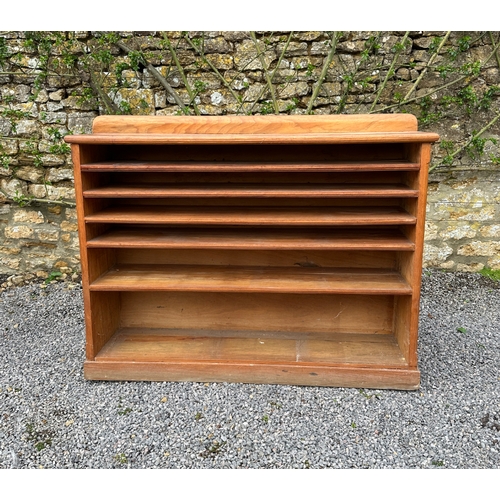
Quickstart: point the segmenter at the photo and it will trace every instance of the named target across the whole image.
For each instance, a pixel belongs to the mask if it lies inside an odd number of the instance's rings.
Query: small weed
[[[200,454],[201,457],[207,458],[207,457],[216,455],[220,453],[221,453],[222,449],[226,444],[225,440],[221,442],[215,441],[214,441],[210,444],[205,445],[206,449],[202,452]]]
[[[26,426],[27,440],[34,443],[35,449],[39,452],[52,444],[52,432],[45,430],[37,430],[33,423],[27,423]]]
[[[350,424],[353,429],[357,428],[357,426],[355,422],[351,422],[351,424]]]
[[[120,453],[116,455],[115,455],[114,459],[119,463],[121,464],[125,464],[128,463],[128,460],[125,454],[124,453]]]
[[[132,408],[128,407],[124,408],[122,404],[122,399],[120,396],[119,400],[118,409],[118,414],[121,415],[126,415],[132,412],[133,411]]]
[[[55,280],[59,277],[62,276],[62,273],[58,271],[54,271],[49,274],[45,281],[45,284],[48,284]]]
[[[273,107],[272,103],[269,101],[264,101],[261,105],[261,109],[260,111],[262,115],[272,114],[274,110]]]
[[[441,467],[444,466],[444,461],[440,460],[434,460],[430,463],[432,463],[432,465]]]
[[[486,267],[479,271],[481,275],[482,275],[489,278],[494,281],[500,281],[500,269],[498,270],[494,270],[490,268]]]
[[[457,330],[457,332],[465,334],[466,332],[467,334],[467,329],[463,327],[458,327]]]
[[[264,423],[268,423],[269,419],[269,416],[268,415],[264,415],[262,418],[262,420]]]
[[[195,416],[195,420],[197,420],[197,421],[203,418],[203,417],[201,412],[197,412]]]
[[[305,460],[304,465],[305,463],[305,468],[308,469],[310,469],[311,466],[309,461],[307,460]]]
[[[367,399],[371,399],[374,398],[379,399],[380,397],[380,395],[375,393],[376,394],[368,394],[364,389],[360,389],[357,391]]]

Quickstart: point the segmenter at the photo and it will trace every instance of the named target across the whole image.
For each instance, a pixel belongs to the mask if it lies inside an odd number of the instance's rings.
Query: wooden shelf
[[[344,334],[338,335],[311,333],[263,332],[241,331],[180,330],[123,328],[117,331],[96,357],[96,361],[133,362],[150,362],[154,363],[184,360],[189,359],[193,362],[204,362],[241,361],[257,363],[273,362],[287,364],[292,363],[315,364],[342,364],[364,366],[374,365],[395,368],[406,367],[406,362],[393,335]]]
[[[401,184],[388,185],[384,184],[361,184],[339,185],[309,184],[305,185],[253,184],[224,184],[206,183],[204,184],[174,184],[169,186],[153,184],[145,185],[117,185],[94,188],[84,191],[84,198],[184,198],[188,197],[205,198],[314,198],[410,198],[418,196],[418,191]]]
[[[89,289],[96,291],[199,291],[258,293],[294,293],[313,294],[317,293],[342,294],[359,294],[406,295],[411,294],[411,288],[397,272],[383,269],[354,269],[263,267],[239,266],[213,266],[193,265],[189,266],[171,265],[122,265],[109,271],[91,284]]]
[[[283,145],[296,144],[368,144],[384,142],[397,143],[417,143],[432,142],[438,139],[437,134],[420,132],[393,132],[389,134],[382,132],[361,132],[356,134],[348,133],[322,133],[286,134],[273,133],[265,134],[246,133],[232,134],[206,134],[202,133],[186,134],[102,134],[67,136],[65,138],[66,142],[78,144],[155,145],[167,144],[172,145],[225,145],[229,144],[252,145],[275,144]]]
[[[85,222],[90,223],[152,224],[183,224],[239,225],[300,226],[314,225],[321,226],[384,225],[408,225],[415,224],[417,218],[409,214],[403,209],[399,207],[262,207],[220,207],[206,206],[201,210],[197,207],[141,206],[133,206],[121,205],[104,209],[94,214],[85,216]]]
[[[196,248],[200,249],[267,250],[376,250],[411,251],[415,250],[415,244],[409,240],[397,229],[382,229],[372,230],[364,228],[352,230],[342,229],[306,230],[308,229],[292,230],[274,228],[270,229],[199,229],[177,228],[156,229],[148,226],[129,229],[115,229],[89,240],[87,244],[87,248],[152,248],[171,249],[175,248],[186,249]]]
[[[93,134],[65,137],[72,145],[79,230],[86,329],[85,378],[96,380],[136,380],[267,383],[374,388],[417,389],[420,381],[417,359],[418,317],[428,168],[432,144],[439,136],[417,130],[417,118],[408,114],[379,115],[311,116],[255,116],[189,117],[101,116],[94,121]]]
[[[314,162],[267,162],[263,163],[249,162],[225,162],[221,161],[213,162],[180,161],[170,162],[151,160],[146,162],[134,161],[109,161],[85,163],[80,167],[83,172],[263,172],[360,172],[383,171],[417,171],[421,168],[419,163],[388,160],[384,161],[350,161],[336,162],[332,161]]]

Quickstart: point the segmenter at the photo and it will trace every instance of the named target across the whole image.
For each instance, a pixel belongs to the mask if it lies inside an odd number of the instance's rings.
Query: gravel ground
[[[479,275],[428,271],[424,272],[419,347],[419,366],[423,377],[419,392],[218,383],[91,382],[83,380],[84,334],[81,288],[69,289],[66,283],[53,283],[43,290],[38,283],[9,289],[0,294],[0,468],[107,468],[287,468],[499,468],[500,460],[500,284]]]

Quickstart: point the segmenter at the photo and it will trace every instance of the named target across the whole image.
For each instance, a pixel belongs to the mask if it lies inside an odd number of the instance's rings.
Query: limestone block
[[[34,185],[30,185],[28,189],[29,195],[34,197],[35,198],[45,198],[47,194],[46,187],[44,184],[38,184]]]
[[[48,185],[47,188],[47,197],[52,200],[70,200],[75,198],[74,188],[67,187],[61,186],[52,186]]]
[[[340,96],[342,93],[342,84],[339,82],[326,82],[324,83],[323,83],[319,91],[319,95],[322,96],[326,97],[331,96]]]
[[[433,41],[434,37],[421,37],[419,38],[414,38],[413,41],[414,46],[421,49],[427,49],[429,48]]]
[[[67,180],[73,180],[73,170],[68,168],[50,168],[47,173],[46,180],[53,183],[62,181]]]
[[[86,113],[77,112],[73,113],[68,113],[68,129],[77,134],[86,134],[91,133],[92,127],[92,120],[98,115],[95,113]]]
[[[361,40],[356,40],[358,41],[347,41],[341,42],[337,44],[337,51],[339,52],[354,53],[358,53],[362,52],[365,48],[365,41]]]
[[[59,230],[54,229],[54,230],[41,229],[37,229],[36,232],[36,236],[39,240],[44,241],[57,241],[59,238]]]
[[[39,211],[20,209],[14,211],[13,217],[13,221],[17,223],[22,222],[26,222],[30,223],[39,224],[44,223],[45,221],[43,214]]]
[[[306,31],[304,32],[296,32],[294,35],[298,40],[309,41],[317,40],[322,34],[322,32],[320,31]]]
[[[154,95],[154,102],[155,108],[164,108],[166,105],[166,92],[164,91],[156,91]]]
[[[40,182],[43,178],[43,169],[37,167],[31,166],[23,166],[16,170],[15,174],[17,178],[28,181],[34,183]]]
[[[19,120],[16,124],[16,135],[20,137],[24,137],[32,139],[40,137],[40,129],[38,123],[34,120],[30,120],[25,119]]]
[[[279,97],[283,99],[307,95],[309,91],[309,85],[305,82],[295,82],[297,83],[284,84],[278,86],[278,93]]]
[[[229,70],[233,68],[234,64],[233,56],[228,54],[209,54],[205,56],[209,62],[219,70]]]
[[[0,187],[5,193],[5,194],[11,198],[22,195],[28,195],[27,187],[27,183],[18,179],[0,179]]]
[[[12,130],[12,125],[9,120],[7,120],[4,118],[0,117],[0,134],[4,136],[8,136],[9,135],[11,130]]]
[[[60,215],[62,210],[60,205],[49,205],[47,208],[48,212],[55,215]]]
[[[438,225],[430,221],[426,221],[425,226],[425,240],[433,240],[438,239],[438,229],[439,229]]]
[[[500,269],[500,254],[496,254],[498,255],[495,255],[489,259],[488,258],[487,265],[488,267],[495,270]]]
[[[78,230],[78,225],[75,223],[71,223],[67,221],[63,221],[60,226],[63,231],[73,232]]]
[[[264,84],[256,83],[249,86],[243,97],[243,102],[252,102],[257,100],[258,98],[263,99],[267,98],[269,94],[268,90],[263,91],[266,87]]]
[[[41,156],[41,160],[44,166],[47,167],[54,166],[63,165],[66,163],[66,159],[64,155],[48,154],[46,154]]]
[[[14,140],[2,140],[0,137],[0,153],[2,154],[9,155],[13,155],[19,152],[18,144],[18,141]]]
[[[424,254],[423,258],[426,266],[438,266],[442,265],[453,252],[452,248],[445,244],[440,247],[428,244],[424,244]]]
[[[16,255],[20,253],[21,251],[21,249],[16,247],[8,246],[0,246],[0,253],[1,253],[5,255]]]
[[[221,54],[231,52],[233,48],[233,44],[229,42],[223,37],[218,37],[216,38],[209,38],[204,40],[203,49],[206,54],[214,54],[212,53]]]
[[[263,70],[262,65],[258,56],[256,46],[252,40],[246,40],[236,46],[236,52],[234,58],[234,62],[237,69],[246,71],[251,70]],[[259,50],[261,51],[266,70],[276,58],[276,54],[273,48],[268,47],[263,42],[258,41]]]
[[[66,208],[65,212],[65,216],[67,220],[77,220],[77,213],[76,209],[72,208]]]
[[[49,99],[53,101],[61,101],[65,96],[65,90],[63,89],[59,89],[59,90],[52,92],[48,95]]]
[[[220,92],[213,92],[210,96],[210,100],[212,105],[216,106],[220,106],[224,104],[225,100],[223,96]]]
[[[45,89],[41,89],[36,97],[34,102],[39,103],[44,103],[48,101],[48,93]]]
[[[330,49],[330,44],[328,40],[326,41],[321,41],[313,42],[311,46],[310,54],[313,55],[327,55]]]
[[[7,258],[4,257],[0,258],[0,265],[13,270],[18,270],[20,267],[21,259]],[[2,268],[0,266],[0,273]]]
[[[472,238],[476,236],[476,232],[471,226],[467,225],[460,225],[458,226],[454,225],[450,225],[439,233],[440,237],[444,240],[453,239],[459,240],[465,238]]]
[[[247,31],[224,31],[220,34],[227,40],[233,42],[235,42],[246,39],[250,36],[249,35]]]
[[[485,237],[492,238],[500,238],[500,224],[492,224],[494,225],[483,226],[480,230],[480,234]]]
[[[308,55],[308,44],[304,41],[300,42],[296,42],[292,41],[288,45],[285,53],[288,57],[292,55],[297,56]],[[283,43],[278,43],[276,48],[279,55],[282,53],[284,48],[285,48],[286,42],[281,42]]]
[[[7,238],[14,239],[31,238],[34,232],[32,228],[28,226],[9,226],[5,228],[5,237]]]
[[[145,115],[153,113],[154,109],[154,92],[150,89],[133,89],[128,88],[124,89],[120,89],[114,97],[114,101],[118,106],[123,102],[127,103],[130,107],[132,114],[139,115]]]
[[[500,80],[500,70],[497,68],[489,68],[485,70],[484,76],[485,82],[489,85],[497,85]]]
[[[64,108],[63,103],[59,102],[55,102],[49,101],[46,106],[47,111],[50,112],[54,112],[62,110]]]
[[[41,115],[41,121],[44,123],[55,124],[55,123],[60,124],[65,124],[67,119],[67,114],[64,112],[46,112],[45,114]]]
[[[457,255],[474,256],[492,256],[497,255],[500,251],[500,242],[491,242],[473,241],[465,245],[460,246],[457,251]]]

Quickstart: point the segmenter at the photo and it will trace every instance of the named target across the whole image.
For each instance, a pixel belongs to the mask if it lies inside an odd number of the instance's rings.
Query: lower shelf
[[[216,332],[197,330],[176,330],[124,328],[118,330],[101,350],[94,360],[85,363],[85,378],[100,380],[145,380],[267,383],[375,388],[416,389],[419,384],[419,371],[415,368],[409,368],[392,334],[345,334],[333,336],[325,333],[303,334],[280,332]]]
[[[90,285],[91,291],[153,291],[219,291],[234,292],[301,293],[322,294],[326,293],[411,295],[412,288],[397,271],[386,269],[366,269],[307,267],[271,267],[249,266],[163,265],[128,265],[124,264],[108,271]]]

